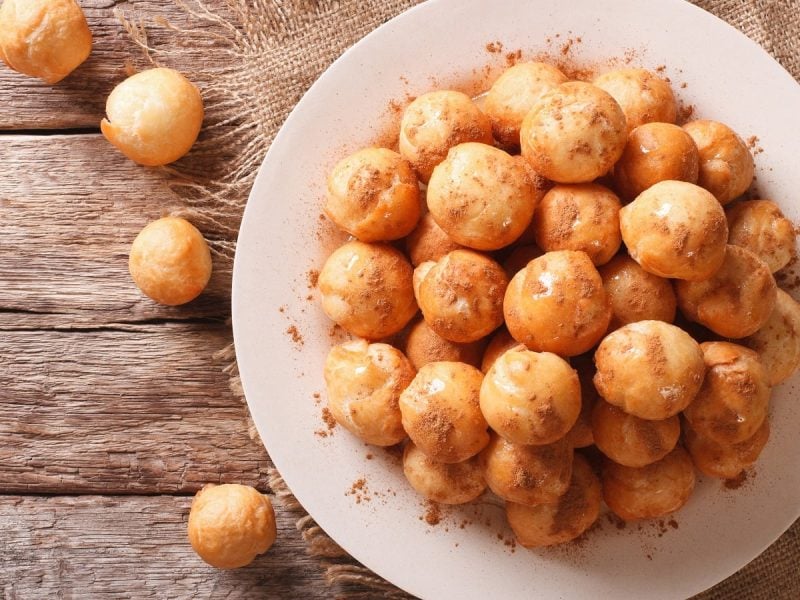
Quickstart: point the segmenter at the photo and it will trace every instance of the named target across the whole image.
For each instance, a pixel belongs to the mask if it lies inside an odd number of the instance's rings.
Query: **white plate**
[[[791,525],[800,512],[800,472],[795,458],[800,455],[800,404],[796,397],[797,379],[775,390],[772,407],[773,433],[752,482],[737,491],[725,490],[718,481],[701,481],[689,504],[676,515],[679,529],[629,526],[623,531],[607,523],[580,547],[532,552],[519,548],[513,553],[496,534],[508,535],[497,518],[489,524],[474,517],[477,510],[495,519],[499,511],[492,505],[453,510],[435,527],[419,519],[425,508],[405,482],[396,461],[380,449],[367,461],[368,449],[340,428],[324,439],[314,432],[324,428],[314,394],[323,391],[322,371],[331,325],[315,302],[308,302],[307,271],[322,264],[325,249],[317,238],[326,171],[347,153],[372,142],[392,117],[389,101],[470,78],[488,64],[500,65],[505,57],[487,52],[487,42],[501,41],[505,50],[523,49],[528,57],[548,48],[558,54],[561,43],[580,37],[570,50],[572,58],[583,60],[635,55],[634,62],[652,68],[663,65],[681,99],[696,106],[696,114],[727,122],[744,137],[757,136],[764,151],[756,157],[760,193],[779,200],[792,220],[800,218],[800,204],[791,204],[800,188],[800,109],[800,86],[756,44],[716,18],[683,1],[597,0],[431,0],[387,23],[344,54],[312,87],[285,123],[263,163],[245,211],[235,263],[233,294],[234,333],[241,375],[251,413],[274,462],[301,503],[339,544],[365,565],[407,591],[426,599],[559,598],[671,599],[688,597],[717,583],[754,558]],[[367,499],[345,494],[358,478],[366,480]],[[294,324],[303,339],[302,347],[286,330]],[[460,529],[463,518],[474,522]]]

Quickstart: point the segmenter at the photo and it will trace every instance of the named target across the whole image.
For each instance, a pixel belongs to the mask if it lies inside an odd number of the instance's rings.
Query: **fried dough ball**
[[[625,116],[621,108],[611,96],[599,88],[585,82],[569,82],[561,85],[542,96],[524,119],[521,129],[520,138],[522,155],[537,173],[548,179],[562,183],[576,183],[589,182],[607,173],[622,154],[627,136]]]
[[[331,319],[350,333],[371,340],[384,338],[400,331],[417,312],[412,283],[413,273],[412,267],[399,251],[386,244],[370,244],[352,240],[334,251],[326,261],[320,273],[318,282],[323,310]]]
[[[615,187],[624,199],[630,201],[656,183],[669,180],[677,180],[696,184],[699,176],[699,154],[693,139],[679,126],[669,123],[654,122],[642,125],[634,129],[630,134],[622,156],[614,167],[614,177]]]
[[[328,406],[336,422],[365,442],[379,446],[390,446],[401,442],[406,436],[402,426],[398,403],[401,392],[409,385],[415,375],[414,367],[401,352],[388,344],[380,343],[371,344],[364,340],[353,340],[331,348],[325,363],[324,374],[327,390]]]
[[[534,259],[521,271],[515,275],[509,285],[504,298],[503,307],[507,327],[514,338],[532,350],[556,353],[563,356],[573,356],[587,351],[599,341],[607,329],[611,314],[611,309],[598,272],[585,252],[571,251],[554,251]]]
[[[675,512],[687,502],[694,488],[695,476],[692,460],[686,451],[681,447],[677,447],[663,459],[643,467],[629,467],[617,464],[608,459],[604,462],[602,474],[603,497],[606,503],[613,512],[625,521],[660,517]]]
[[[420,369],[412,382],[401,394],[399,403],[404,428],[415,445],[433,460],[446,463],[456,463],[464,461],[480,452],[489,442],[488,425],[479,408],[479,396],[483,375],[478,369],[467,364],[455,362],[436,362],[426,364]]]
[[[704,189],[690,183],[677,181],[663,181],[652,186],[620,211],[620,222],[622,237],[632,258],[638,262],[646,271],[662,277],[700,281],[710,277],[722,266],[728,232],[724,211],[714,197]]]
[[[532,185],[522,164],[504,151],[486,144],[474,143],[462,143],[450,149],[445,160],[435,167],[429,181],[427,193],[427,202],[429,210],[438,224],[452,240],[461,245],[481,250],[494,250],[507,246],[516,240],[528,226],[540,196],[536,188]]]
[[[533,259],[543,255],[542,250],[537,246],[533,244],[515,247],[503,263],[503,267],[510,278],[524,268]]]
[[[520,345],[510,334],[506,328],[501,328],[491,338],[488,345],[485,349],[481,365],[481,369],[484,374],[487,373],[497,359],[508,350]]]
[[[399,153],[413,165],[421,181],[427,183],[435,167],[445,159],[450,148],[464,142],[480,142],[486,144],[492,144],[492,128],[490,119],[479,109],[467,95],[456,91],[443,90],[430,92],[417,97],[406,109],[401,119],[399,141]]]
[[[159,166],[174,162],[189,152],[199,135],[204,117],[203,100],[197,87],[177,71],[166,68],[155,68],[140,72],[126,79],[113,90],[106,102],[106,117],[101,122],[101,131],[108,141],[130,159],[144,166]]]
[[[508,279],[501,266],[486,256],[470,250],[454,250],[441,259],[430,268],[421,280],[418,293],[419,306],[428,325],[440,336],[454,342],[467,343],[479,340],[501,325],[503,321],[502,305]],[[425,262],[418,269],[425,267]]]
[[[602,265],[609,261],[619,249],[621,238],[619,223],[620,199],[610,190],[600,185],[592,183],[585,184],[557,185],[548,191],[542,199],[534,215],[534,230],[537,245],[546,252],[560,250],[573,250],[585,252],[595,265]]]
[[[766,418],[771,391],[765,370],[761,364],[757,354],[748,348],[727,342],[706,342],[701,345],[707,370],[703,385],[693,402],[684,411],[684,416],[697,434],[721,444],[729,445],[741,442],[753,436]]]
[[[646,320],[658,320],[670,323],[675,321],[677,301],[674,290],[669,280],[647,272],[635,261],[625,254],[620,254],[598,269],[602,279],[603,285],[612,307],[612,315],[610,329],[616,329],[626,324]]]
[[[705,475],[723,479],[731,479],[735,478],[756,462],[767,442],[770,434],[769,420],[765,419],[753,436],[735,444],[721,444],[697,434],[687,423],[684,427],[684,438],[687,450],[691,456],[695,466]]]
[[[62,80],[86,60],[92,49],[92,35],[80,5],[74,0],[5,0],[0,8],[0,58],[13,70],[42,80],[49,84],[54,84]]]
[[[741,341],[745,345],[758,353],[760,360],[766,371],[769,384],[774,386],[785,381],[795,373],[800,365],[800,305],[785,291],[778,289],[775,306],[768,320],[757,332]]]
[[[592,426],[595,445],[608,457],[618,464],[631,467],[642,467],[662,459],[675,448],[680,436],[680,421],[677,415],[661,420],[646,420],[629,414],[600,399],[595,405],[592,416]]]
[[[641,321],[623,326],[607,336],[600,344],[595,354],[596,373],[594,382],[598,392],[607,402],[640,419],[661,420],[674,416],[686,408],[695,397],[702,384],[705,372],[703,353],[698,343],[679,327],[659,321]]]
[[[194,496],[188,519],[188,537],[195,552],[209,565],[222,569],[240,568],[250,564],[258,555],[267,551],[275,542],[277,531],[274,511],[269,499],[252,487],[238,484],[207,484]]]
[[[416,225],[421,213],[418,181],[410,164],[397,153],[385,148],[365,148],[340,161],[330,173],[327,183],[327,196],[323,211],[337,226],[362,241],[369,242],[395,240],[408,235]]]
[[[683,128],[693,139],[699,151],[700,165],[698,184],[713,194],[723,206],[744,193],[753,181],[754,171],[754,163],[752,155],[743,140],[729,127],[719,122],[707,120],[698,120],[687,123]]]
[[[444,361],[461,362],[477,367],[481,361],[485,344],[482,340],[464,344],[449,341],[438,335],[423,319],[414,324],[409,331],[405,343],[405,352],[415,369],[419,369],[427,363]]]
[[[669,83],[648,70],[639,68],[625,68],[607,72],[594,79],[594,85],[606,91],[617,101],[625,115],[629,132],[642,125],[652,122],[675,123],[677,116],[677,104]]]
[[[454,505],[467,503],[479,497],[486,488],[486,483],[481,465],[477,456],[458,463],[445,463],[434,461],[412,443],[408,442],[404,450],[403,459],[403,471],[408,481],[416,491],[427,499],[442,504]]]
[[[776,203],[768,200],[754,200],[737,203],[726,210],[729,230],[728,243],[746,248],[758,256],[769,268],[774,273],[787,265],[796,254],[796,237],[793,224],[785,217]]]
[[[136,237],[131,248],[129,258],[129,271],[135,283],[144,294],[161,304],[174,306],[184,304],[196,298],[205,289],[212,272],[212,260],[209,247],[199,230],[186,220],[178,217],[165,217],[149,223]]]
[[[568,81],[567,76],[554,66],[540,62],[525,62],[516,64],[503,72],[490,88],[485,98],[483,109],[491,120],[494,136],[501,144],[509,146],[518,146],[520,142],[520,129],[525,116],[542,96],[559,85]]]
[[[406,239],[406,249],[412,264],[416,267],[427,261],[437,261],[451,251],[462,248],[462,246],[453,241],[437,224],[432,215],[428,212],[421,217],[417,226]]]
[[[531,506],[510,502],[506,503],[506,516],[519,544],[528,548],[534,548],[554,545],[567,542],[576,538],[586,531],[598,518],[601,506],[602,494],[601,484],[586,460],[581,456],[576,454],[574,458],[572,477],[568,491],[553,504],[542,504]]]
[[[712,277],[703,281],[678,281],[675,288],[680,309],[687,318],[701,324],[721,336],[732,338],[742,338],[753,334],[767,322],[775,304],[777,293],[777,285],[767,265],[748,249],[728,244],[722,266]]]
[[[594,444],[591,419],[594,406],[599,397],[592,381],[595,371],[591,353],[571,358],[571,365],[578,375],[581,389],[581,410],[577,420],[565,437],[570,446],[574,448],[584,448]]]
[[[417,302],[419,305],[420,291],[420,287],[422,282],[430,271],[437,263],[434,261],[426,261],[417,266],[413,271],[412,284],[414,295]]]
[[[528,445],[541,445],[550,444],[562,438],[576,422],[581,409],[580,383],[577,374],[566,361],[554,354],[533,352],[523,347],[515,347],[500,356],[486,374],[480,390],[480,409],[493,430],[511,442]]]

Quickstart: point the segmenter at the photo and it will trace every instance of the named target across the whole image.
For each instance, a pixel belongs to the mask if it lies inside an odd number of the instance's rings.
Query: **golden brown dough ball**
[[[160,304],[169,305],[180,305],[195,299],[205,288],[210,278],[212,270],[212,261],[209,247],[199,230],[186,220],[178,217],[165,217],[149,223],[136,237],[131,248],[129,258],[129,271],[135,283],[143,293]]]
[[[677,116],[677,104],[669,83],[648,70],[639,68],[626,68],[607,72],[594,79],[594,85],[608,92],[620,105],[626,117],[629,132],[644,124],[652,122],[675,123]]]
[[[510,279],[527,265],[530,261],[543,255],[543,251],[537,246],[533,244],[515,247],[502,264]]]
[[[508,329],[514,338],[532,350],[550,352],[565,356],[573,356],[587,351],[599,341],[607,330],[611,314],[611,309],[598,272],[585,252],[571,251],[554,251],[534,259],[521,271],[514,276],[508,287],[503,304],[503,309]]]
[[[594,444],[591,419],[594,406],[599,397],[593,383],[593,377],[596,370],[594,366],[591,353],[571,358],[571,365],[576,371],[579,378],[581,390],[581,410],[577,420],[565,437],[570,446],[574,448],[584,448]]]
[[[699,435],[686,423],[684,427],[684,438],[687,449],[691,456],[695,466],[705,475],[723,479],[731,479],[735,478],[748,468],[755,464],[769,438],[770,432],[769,420],[765,419],[763,423],[752,437],[735,444],[722,444]]]
[[[437,263],[434,261],[426,261],[417,266],[413,271],[412,284],[415,298],[419,305],[420,293],[420,289],[422,282],[430,271]]]
[[[420,282],[418,293],[419,306],[428,325],[440,336],[454,342],[467,343],[479,340],[501,325],[503,321],[502,305],[508,279],[501,266],[486,256],[470,250],[455,250],[431,266]],[[417,268],[424,269],[426,263]]]
[[[566,493],[555,504],[542,504],[531,506],[510,502],[506,503],[506,516],[519,544],[528,548],[534,548],[554,545],[567,542],[576,538],[590,528],[598,518],[601,506],[602,494],[601,484],[586,460],[581,456],[576,454],[574,458],[572,480]]]
[[[413,269],[401,252],[386,244],[370,244],[352,240],[334,251],[326,261],[320,273],[318,282],[323,310],[333,321],[352,334],[371,340],[377,340],[397,333],[410,321],[417,311],[412,282]]]
[[[140,72],[128,78],[114,88],[106,103],[106,117],[101,122],[101,131],[108,141],[130,159],[144,166],[159,166],[174,162],[189,152],[200,132],[204,116],[203,100],[197,87],[177,71],[166,68],[155,68]]]
[[[728,244],[722,266],[712,277],[703,281],[678,281],[675,288],[680,309],[687,318],[701,324],[722,337],[741,338],[753,334],[765,324],[774,308],[777,292],[777,285],[767,265],[748,249]]]
[[[626,324],[646,320],[658,320],[671,323],[675,320],[677,302],[674,290],[669,280],[647,272],[635,261],[625,254],[620,254],[598,269],[602,279],[603,285],[612,307],[612,314],[610,329],[616,329]]]
[[[528,226],[540,196],[536,188],[532,185],[522,164],[504,151],[486,144],[474,143],[462,143],[450,149],[445,160],[435,167],[428,183],[427,198],[428,208],[436,221],[452,240],[462,245],[480,250],[494,250],[507,246],[516,240]]]
[[[594,407],[592,418],[594,441],[601,452],[618,464],[633,467],[643,467],[663,458],[674,449],[680,436],[680,421],[677,415],[661,420],[646,420],[626,413],[620,409],[600,399]]]
[[[92,35],[80,6],[75,0],[5,0],[0,8],[0,57],[11,69],[42,80],[49,84],[54,84],[62,80],[86,60],[92,49]]]
[[[494,433],[490,442],[480,455],[489,488],[498,496],[507,501],[530,505],[555,503],[569,489],[572,473],[573,449],[563,438],[551,444],[536,446],[515,444]]]
[[[522,155],[536,172],[547,178],[560,183],[576,183],[589,182],[607,173],[622,154],[627,138],[625,115],[615,100],[607,93],[591,84],[580,82],[567,82],[543,95],[524,119],[520,134]]]
[[[604,463],[602,474],[603,497],[606,503],[613,512],[625,521],[660,517],[675,512],[687,502],[694,488],[695,478],[693,463],[687,452],[681,447],[677,447],[664,458],[647,466],[635,468],[617,464],[607,459]]]
[[[768,320],[757,332],[741,341],[745,345],[758,353],[761,362],[767,373],[769,384],[774,386],[786,380],[794,374],[800,366],[800,305],[785,291],[778,289],[775,306]]]
[[[501,328],[492,336],[484,352],[481,367],[483,374],[487,373],[496,360],[504,353],[510,349],[520,345],[510,334],[506,328]]]
[[[445,159],[450,148],[464,142],[480,142],[486,144],[492,144],[492,132],[491,121],[473,102],[468,95],[455,91],[443,90],[426,93],[416,98],[406,109],[401,119],[399,141],[399,153],[413,165],[421,181],[427,183],[435,167]]]
[[[424,365],[400,396],[400,409],[404,428],[415,445],[433,460],[446,463],[462,462],[475,455],[486,446],[489,440],[488,427],[479,407],[479,396],[483,375],[478,369],[467,364],[455,362],[437,362]]]
[[[451,251],[462,248],[462,246],[453,241],[438,225],[430,213],[426,213],[419,221],[417,226],[406,239],[406,249],[413,265],[417,266],[428,261],[437,261]]]
[[[482,494],[486,487],[483,471],[477,456],[458,463],[445,463],[434,461],[412,443],[410,441],[405,448],[403,456],[403,468],[405,476],[413,488],[426,499],[443,504],[454,505],[467,503],[477,498]]]
[[[729,230],[729,243],[749,249],[763,261],[773,273],[785,267],[796,254],[796,237],[793,224],[785,217],[776,203],[768,200],[753,200],[741,202],[731,206],[726,212]]]
[[[485,344],[482,340],[463,344],[449,341],[438,335],[423,319],[414,324],[409,331],[405,343],[405,352],[408,358],[417,370],[427,363],[444,361],[461,362],[477,367],[481,361]]]
[[[401,415],[398,405],[400,394],[410,383],[415,375],[414,367],[401,352],[388,344],[378,343],[371,344],[364,340],[354,340],[331,348],[326,360],[324,370],[329,410],[337,422],[364,442],[380,446],[390,446],[401,442],[406,436],[401,421]]]
[[[686,124],[683,128],[693,139],[699,151],[700,165],[698,184],[712,193],[723,206],[744,193],[753,181],[754,171],[753,157],[742,139],[729,127],[719,122],[707,120],[697,120]]]
[[[766,418],[771,391],[765,371],[756,353],[742,346],[726,342],[706,342],[701,345],[707,370],[703,385],[693,402],[684,411],[684,416],[697,434],[721,444],[734,444],[752,437]]]
[[[214,567],[224,569],[240,568],[249,564],[259,555],[267,551],[275,541],[277,533],[274,511],[268,497],[249,486],[234,484],[208,484],[197,493],[192,503],[188,520],[188,536],[193,549],[205,562]]]
[[[365,148],[339,161],[330,174],[327,183],[327,196],[324,208],[325,214],[340,228],[362,241],[369,242],[395,240],[408,235],[416,225],[421,213],[418,181],[410,164],[397,153],[385,148]]]
[[[483,109],[491,120],[495,138],[502,144],[509,146],[518,146],[520,142],[520,128],[525,117],[538,100],[546,93],[561,84],[567,82],[568,78],[558,68],[542,62],[526,62],[516,64],[503,72],[490,88],[485,98]]]
[[[620,200],[612,191],[598,184],[586,183],[584,184],[556,185],[544,195],[534,215],[534,230],[537,245],[546,252],[560,250],[573,250],[585,252],[595,265],[602,265],[609,261],[619,249],[621,238],[619,223]]]
[[[659,321],[641,321],[623,326],[607,336],[600,344],[595,354],[596,373],[594,382],[598,392],[607,402],[639,418],[653,420],[663,420],[677,414],[688,406],[696,396],[702,384],[705,372],[703,353],[698,343],[679,327]]]
[[[577,374],[566,361],[554,354],[533,352],[523,347],[518,347],[507,351],[497,359],[484,378],[480,391],[480,408],[488,423],[498,434],[517,444],[536,445],[551,444],[566,435],[576,421],[581,409],[580,385]]]
[[[707,279],[719,269],[723,262],[728,232],[724,211],[714,197],[703,189],[690,183],[677,181],[664,181],[654,185],[637,197],[635,201],[622,208],[620,212],[621,233],[630,255],[648,272],[664,277],[697,281]]]
[[[677,180],[696,184],[699,176],[699,154],[693,139],[680,127],[674,124],[657,122],[644,124],[634,129],[630,134],[622,156],[614,167],[614,177],[615,187],[624,199],[630,201],[656,183],[669,180]]]

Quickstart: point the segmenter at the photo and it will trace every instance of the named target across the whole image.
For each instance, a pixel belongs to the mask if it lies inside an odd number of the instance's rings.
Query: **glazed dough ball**
[[[475,143],[464,143],[450,149],[445,160],[435,168],[428,184],[427,197],[428,207],[435,220],[451,239],[464,246],[481,250],[494,250],[507,246],[516,240],[529,225],[536,205],[540,197],[536,188],[532,185],[522,164],[504,151],[485,144]]]
[[[231,569],[246,566],[272,546],[277,536],[274,510],[268,497],[249,486],[234,484],[208,484],[199,491],[193,500],[188,519],[188,537],[195,552],[208,564],[216,568]]]
[[[449,341],[436,334],[424,320],[420,320],[411,327],[407,336],[405,344],[405,352],[415,369],[419,369],[427,363],[444,361],[461,362],[477,367],[481,361],[485,344],[482,340],[464,344]]]
[[[116,86],[108,98],[106,105],[106,117],[101,122],[102,133],[116,148],[133,161],[146,166],[159,166],[174,162],[189,152],[200,132],[204,116],[203,102],[198,88],[177,71],[166,68],[154,68],[137,73]]]
[[[150,223],[136,236],[131,248],[129,258],[129,271],[135,283],[143,293],[160,304],[169,305],[177,305],[184,304],[196,298],[205,288],[210,278],[212,270],[212,261],[209,247],[202,235],[193,225],[184,219],[176,217],[165,217]]]
[[[754,164],[752,155],[742,139],[725,124],[708,120],[697,120],[684,125],[684,129],[693,139],[698,148],[700,160],[699,185],[708,190],[724,205],[741,195],[748,189],[753,180],[754,172]]]
[[[665,516],[680,509],[688,500],[694,488],[695,476],[692,460],[683,448],[677,447],[664,458],[647,466],[638,468],[623,466],[608,460],[604,462],[602,475],[603,497],[606,503],[613,512],[625,521]]]
[[[793,224],[783,214],[777,204],[768,200],[754,200],[737,203],[727,210],[729,233],[728,243],[746,248],[758,256],[773,273],[785,267],[796,254],[796,238]]]
[[[406,249],[413,265],[418,266],[424,262],[431,261],[437,261],[450,252],[463,247],[451,239],[438,225],[430,213],[426,213],[420,220],[417,226],[406,239]]]
[[[415,445],[433,460],[446,463],[456,463],[464,461],[480,452],[487,444],[489,440],[486,421],[479,408],[479,395],[483,374],[473,366],[457,362],[435,362],[424,365],[400,396],[400,409],[404,428]]]
[[[468,250],[455,250],[447,255],[430,268],[421,280],[418,294],[419,306],[428,325],[440,336],[454,342],[467,343],[479,340],[501,325],[503,321],[503,299],[508,283],[508,279],[502,267],[487,256]]]
[[[728,244],[721,268],[710,278],[703,281],[678,281],[675,288],[680,309],[687,318],[703,325],[719,335],[732,338],[741,338],[753,334],[765,324],[774,308],[777,292],[777,285],[767,265],[748,249]]]
[[[427,183],[435,167],[445,159],[450,148],[462,143],[469,142],[492,143],[492,132],[491,121],[472,101],[467,95],[456,91],[443,90],[426,93],[416,98],[406,109],[401,119],[399,141],[399,150],[401,155],[412,164],[421,180]]]
[[[568,489],[571,481],[573,460],[573,448],[563,439],[548,445],[532,446],[513,443],[494,433],[489,444],[480,455],[487,483],[494,494],[507,501],[530,505],[555,503]]]
[[[92,49],[92,35],[80,6],[75,0],[5,0],[0,8],[0,57],[11,69],[42,80],[49,84],[54,84],[62,80],[86,60]]]
[[[509,255],[503,263],[503,266],[510,279],[527,265],[530,261],[543,255],[542,249],[535,245],[526,245],[516,247]]]
[[[519,342],[513,339],[506,328],[501,328],[493,335],[484,353],[481,365],[481,369],[484,374],[487,373],[497,359],[508,350],[515,347],[520,346]]]
[[[635,261],[625,254],[619,254],[608,263],[598,269],[602,279],[603,285],[612,307],[612,314],[610,329],[616,329],[626,324],[646,320],[658,320],[671,323],[675,320],[677,302],[674,290],[669,280],[647,272]]]
[[[408,443],[405,448],[403,456],[403,468],[405,476],[411,485],[416,491],[427,499],[442,504],[454,505],[467,503],[479,497],[486,488],[486,483],[480,463],[477,456],[471,458],[465,461],[456,463],[445,463],[434,461],[412,443]]]
[[[680,436],[680,421],[677,415],[661,420],[645,420],[629,414],[600,399],[594,407],[592,418],[594,441],[601,452],[618,464],[633,467],[642,467],[662,459],[675,448]]]
[[[703,385],[693,402],[684,410],[684,416],[697,434],[721,444],[729,445],[744,441],[754,435],[766,418],[771,391],[765,371],[756,353],[744,347],[726,342],[706,342],[701,345],[707,370]]]
[[[705,372],[703,353],[697,342],[681,329],[673,325],[659,321],[642,321],[626,325],[608,335],[600,344],[595,354],[596,373],[594,382],[598,392],[607,402],[641,419],[664,420],[684,410],[695,397],[701,386]]]
[[[555,504],[542,504],[531,506],[510,502],[506,503],[506,517],[518,541],[523,547],[532,548],[556,545],[575,539],[591,527],[599,516],[602,497],[601,483],[583,456],[575,454],[571,484],[566,492]]]
[[[514,338],[532,350],[556,353],[563,356],[573,356],[587,351],[599,341],[608,328],[611,311],[599,274],[586,253],[574,251],[557,251],[548,253],[532,261],[521,271],[515,275],[509,285],[504,299],[503,306],[507,327]]]
[[[413,272],[412,283],[414,295],[417,302],[419,305],[420,293],[420,289],[422,282],[430,271],[437,263],[434,261],[426,261],[416,267]]]
[[[417,311],[412,285],[413,269],[400,251],[386,244],[369,244],[352,240],[334,251],[326,261],[320,273],[318,282],[323,310],[331,319],[350,333],[371,340],[384,338],[400,331],[411,319]]]
[[[778,289],[775,306],[768,320],[756,333],[742,340],[743,344],[754,350],[759,354],[760,360],[766,371],[769,384],[775,386],[791,377],[800,366],[800,305],[785,291]]]
[[[366,148],[351,155],[339,162],[328,177],[327,186],[327,197],[324,207],[325,214],[340,228],[362,241],[369,242],[393,240],[406,236],[414,229],[420,216],[419,185],[411,165],[397,153],[385,148]]]
[[[558,250],[573,250],[585,252],[595,265],[602,265],[609,261],[619,249],[621,238],[619,223],[620,200],[612,191],[598,184],[588,183],[587,184],[557,185],[544,195],[534,215],[534,227],[536,244],[546,252]]]
[[[516,64],[503,72],[490,88],[485,98],[483,108],[491,120],[495,138],[502,144],[509,146],[518,146],[520,142],[520,129],[524,118],[542,96],[559,85],[569,80],[557,67],[541,62],[525,62]]]
[[[571,358],[571,365],[578,374],[581,390],[581,409],[578,419],[565,437],[570,446],[574,448],[584,448],[594,444],[591,419],[594,406],[599,397],[593,383],[593,378],[595,371],[591,353]]]
[[[696,467],[705,475],[723,479],[733,479],[755,464],[769,438],[770,430],[769,421],[766,419],[753,436],[741,442],[732,445],[722,444],[698,435],[688,424],[684,426],[684,439],[688,450]]]
[[[510,441],[518,444],[535,445],[551,444],[564,436],[576,422],[581,409],[580,383],[577,374],[566,361],[552,353],[536,353],[521,346],[507,351],[497,359],[484,378],[480,391],[480,408],[487,421],[494,431]]]
[[[652,186],[620,211],[620,222],[622,237],[632,258],[638,262],[646,271],[662,277],[699,281],[710,277],[722,266],[728,232],[724,211],[714,197],[703,189],[690,183],[677,181],[663,181]]]
[[[569,82],[561,85],[541,97],[528,114],[523,122],[520,135],[522,155],[536,172],[547,178],[560,183],[574,183],[589,182],[607,173],[622,154],[627,138],[625,115],[616,101],[607,93],[591,84],[580,82]]]
[[[626,68],[607,72],[597,77],[594,81],[594,85],[606,91],[617,101],[625,115],[629,132],[644,124],[652,122],[675,123],[677,116],[677,104],[669,83],[647,70],[639,68]]]
[[[401,421],[401,415],[398,405],[400,394],[410,383],[415,375],[414,367],[401,352],[388,344],[378,343],[371,344],[364,340],[354,340],[332,347],[325,362],[324,374],[327,390],[328,406],[336,422],[365,442],[379,446],[390,446],[401,442],[406,436]]]
[[[677,180],[697,184],[699,172],[699,154],[693,139],[681,128],[674,124],[657,122],[644,124],[634,129],[630,134],[622,156],[614,167],[614,177],[615,187],[623,198],[630,201],[656,183],[669,180]]]

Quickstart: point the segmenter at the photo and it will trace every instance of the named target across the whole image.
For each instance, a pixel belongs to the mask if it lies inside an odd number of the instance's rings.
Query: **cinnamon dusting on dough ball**
[[[467,503],[479,497],[486,488],[486,483],[478,457],[474,456],[462,462],[454,463],[444,463],[435,461],[415,446],[413,442],[409,442],[404,449],[403,460],[403,471],[411,486],[428,500],[443,504],[454,505]]]
[[[625,68],[607,72],[595,78],[594,85],[606,91],[619,103],[627,120],[628,133],[643,124],[652,122],[675,123],[677,116],[677,104],[669,83],[652,72],[641,68]]]

